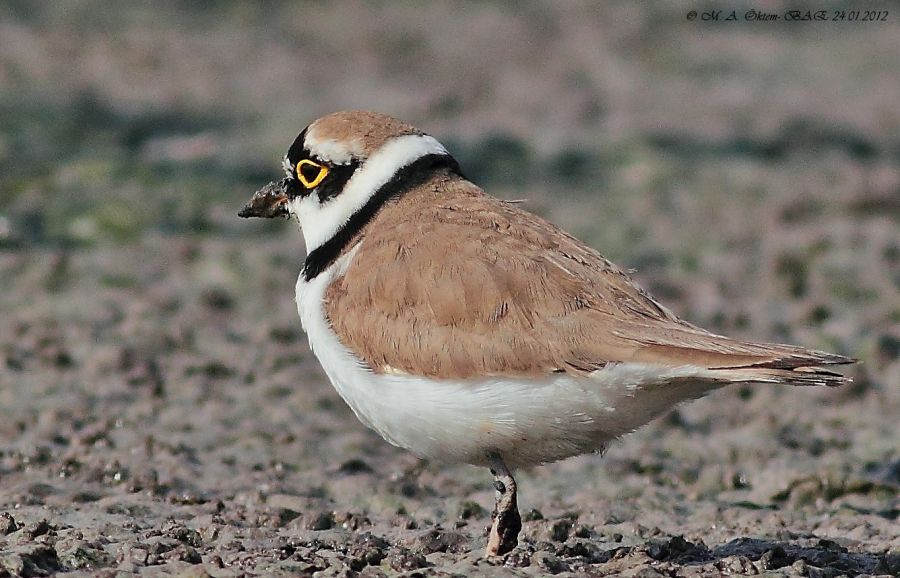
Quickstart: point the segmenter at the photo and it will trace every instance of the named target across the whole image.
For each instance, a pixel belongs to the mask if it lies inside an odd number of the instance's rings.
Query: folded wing
[[[486,376],[535,376],[562,372],[584,375],[613,363],[641,363],[674,366],[690,365],[710,369],[713,380],[775,382],[802,385],[838,385],[847,379],[822,367],[853,362],[849,358],[795,346],[744,342],[716,335],[685,322],[652,299],[619,268],[567,233],[510,203],[494,199],[467,181],[450,178],[410,192],[401,203],[388,203],[367,229],[352,264],[326,294],[326,313],[341,341],[376,372],[417,374],[435,378],[462,379]]]

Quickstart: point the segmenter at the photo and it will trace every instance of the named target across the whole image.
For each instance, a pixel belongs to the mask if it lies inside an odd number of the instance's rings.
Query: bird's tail
[[[852,379],[834,371],[831,367],[854,363],[858,360],[840,355],[792,345],[739,341],[716,335],[691,327],[687,327],[663,340],[657,339],[652,342],[645,342],[643,352],[670,365],[679,364],[706,367],[705,377],[723,385],[730,383],[772,383],[805,386],[839,386],[850,382]]]
[[[823,386],[834,387],[850,383],[852,378],[819,366],[798,366],[790,368],[760,367],[728,368],[720,368],[710,371],[710,374],[721,380],[734,383],[770,383],[801,386]],[[845,361],[833,362],[843,364],[856,362],[852,359],[844,357]]]

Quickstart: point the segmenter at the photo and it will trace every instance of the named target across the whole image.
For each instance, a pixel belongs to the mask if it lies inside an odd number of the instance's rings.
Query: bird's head
[[[355,214],[406,167],[425,156],[445,157],[456,164],[439,142],[410,125],[384,114],[365,111],[345,111],[331,114],[314,121],[299,134],[282,160],[286,178],[268,184],[257,192],[238,214],[242,217],[293,217],[300,223],[309,251],[330,239]]]

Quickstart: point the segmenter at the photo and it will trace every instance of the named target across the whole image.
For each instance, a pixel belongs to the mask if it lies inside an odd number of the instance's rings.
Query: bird
[[[407,123],[382,113],[358,110],[336,112],[317,119],[300,132],[283,158],[284,177],[258,190],[238,213],[240,217],[289,218],[298,222],[307,251],[295,288],[298,312],[311,349],[331,383],[361,422],[392,444],[430,461],[466,463],[491,469],[496,497],[484,555],[501,556],[515,548],[521,528],[515,470],[603,450],[612,442],[678,405],[730,384],[783,384],[805,386],[838,386],[850,380],[829,367],[856,361],[848,357],[791,345],[750,342],[717,335],[679,318],[633,281],[628,273],[570,234],[513,202],[494,198],[465,177],[459,163],[438,140]]]

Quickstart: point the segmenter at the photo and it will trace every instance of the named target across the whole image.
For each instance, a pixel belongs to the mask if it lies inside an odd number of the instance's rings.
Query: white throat
[[[447,154],[446,149],[433,137],[426,135],[404,135],[390,140],[363,163],[350,179],[341,193],[321,204],[315,192],[303,197],[297,197],[290,202],[290,210],[300,223],[308,254],[330,240],[351,217],[362,208],[372,195],[401,169],[422,157],[431,154]]]

